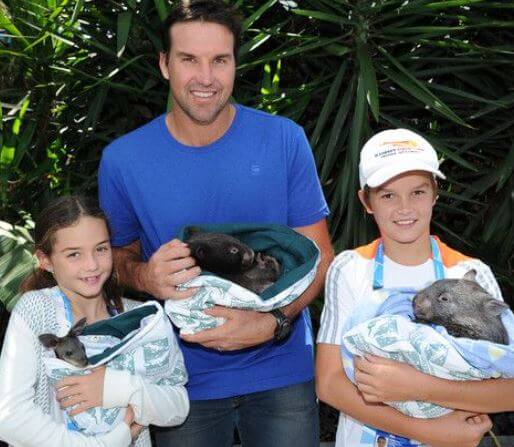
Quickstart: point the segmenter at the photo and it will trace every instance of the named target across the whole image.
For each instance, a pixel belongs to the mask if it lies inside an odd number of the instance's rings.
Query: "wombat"
[[[84,367],[88,365],[88,360],[84,346],[80,341],[78,337],[82,332],[86,325],[86,318],[83,318],[77,322],[63,338],[49,333],[40,335],[39,338],[40,342],[47,348],[53,348],[57,358],[61,359],[77,367]]]
[[[501,313],[509,308],[505,303],[494,298],[476,282],[476,270],[471,270],[465,274],[462,279],[447,279],[439,280],[416,294],[413,300],[414,314],[417,322],[426,323],[434,323],[445,327],[451,336],[485,340],[497,343],[504,344],[509,344],[509,337],[500,317]]]
[[[238,239],[226,234],[203,232],[195,229],[192,236],[186,241],[191,251],[191,256],[195,258],[198,266],[205,270],[211,272],[240,285],[256,293],[261,293],[278,279],[281,273],[280,263],[273,257],[259,252],[255,253],[250,247]]]
[[[224,277],[258,294],[262,293],[266,289],[275,283],[281,275],[281,267],[279,262],[274,257],[257,252],[254,262],[251,268],[238,274],[229,274]]]
[[[190,249],[192,258],[194,257],[199,267],[221,276],[224,274],[237,274],[252,267],[255,255],[253,250],[241,241],[227,234],[204,232],[198,229],[191,229],[191,235],[186,241]]]

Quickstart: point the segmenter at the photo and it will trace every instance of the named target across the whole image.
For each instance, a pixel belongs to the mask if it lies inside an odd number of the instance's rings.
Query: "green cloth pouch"
[[[224,320],[207,315],[203,311],[217,305],[234,308],[265,312],[288,305],[301,295],[314,280],[320,259],[320,253],[315,243],[306,237],[286,226],[271,224],[212,224],[210,225],[195,225],[183,227],[177,237],[186,242],[192,228],[198,228],[204,231],[228,234],[239,239],[255,251],[274,256],[281,264],[282,274],[276,282],[259,295],[237,284],[206,271],[196,278],[181,285],[181,288],[201,287],[193,297],[183,300],[166,300],[165,309],[172,321],[180,330],[181,334],[191,334],[223,324]]]
[[[89,364],[84,368],[78,368],[56,357],[50,348],[44,359],[45,369],[51,385],[70,375],[87,375],[91,369],[105,364],[107,368],[127,371],[131,374],[142,376],[151,383],[170,386],[186,384],[187,376],[182,355],[178,348],[176,337],[168,318],[160,304],[155,301],[148,301],[132,309],[105,320],[99,321],[87,326],[79,338],[86,348]],[[64,418],[71,430],[76,430],[87,435],[92,435],[110,432],[117,424],[122,423],[126,408],[110,408],[94,407],[71,418],[63,409]]]

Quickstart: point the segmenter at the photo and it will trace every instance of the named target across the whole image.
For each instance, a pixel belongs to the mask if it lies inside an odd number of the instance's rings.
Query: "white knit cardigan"
[[[130,433],[128,427],[122,423],[109,433],[95,436],[87,436],[67,429],[55,399],[53,387],[49,386],[43,363],[43,348],[37,337],[44,333],[62,334],[66,332],[60,308],[52,297],[52,288],[25,293],[20,299],[13,310],[5,337],[0,363],[0,438],[15,447],[55,447],[59,446],[74,447],[127,447],[131,445]],[[151,423],[163,426],[177,425],[183,422],[189,410],[189,404],[186,391],[183,385],[161,386],[146,383],[142,378],[133,376],[125,371],[116,371],[107,368],[104,383],[103,406],[107,408],[131,404],[134,409],[136,422],[146,426]],[[134,444],[135,447],[150,447],[151,443],[148,429],[144,429]],[[125,309],[129,310],[138,304],[134,301],[124,300]],[[182,357],[177,344],[175,354]]]

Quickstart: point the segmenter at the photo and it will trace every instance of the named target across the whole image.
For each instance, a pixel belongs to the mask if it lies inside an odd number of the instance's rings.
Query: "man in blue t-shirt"
[[[328,210],[316,172],[313,156],[303,130],[292,121],[229,102],[235,77],[235,60],[241,29],[238,15],[221,0],[196,1],[177,6],[165,23],[159,65],[163,76],[168,80],[173,100],[171,111],[111,143],[103,153],[99,174],[100,201],[110,220],[116,264],[122,283],[161,299],[182,299],[191,296],[196,290],[180,291],[175,287],[200,273],[186,245],[175,239],[178,230],[184,225],[218,223],[271,223],[287,225],[315,241],[322,252],[318,275],[305,293],[290,305],[269,313],[215,307],[208,313],[227,319],[220,327],[181,338],[181,344],[189,376],[188,390],[191,401],[190,415],[181,427],[155,430],[157,446],[227,447],[232,445],[235,426],[244,446],[313,446],[318,444],[318,415],[313,383],[313,348],[309,314],[306,306],[320,293],[328,265],[333,257],[326,221]]]

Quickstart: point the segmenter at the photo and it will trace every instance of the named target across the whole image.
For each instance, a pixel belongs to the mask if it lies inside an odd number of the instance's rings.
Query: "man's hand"
[[[356,384],[363,397],[367,402],[374,403],[378,403],[396,401],[427,400],[423,395],[424,381],[430,380],[430,376],[423,373],[408,364],[380,357],[369,355],[362,357],[356,357],[354,360]]]
[[[193,343],[198,343],[208,348],[215,349],[221,351],[230,351],[242,349],[258,345],[272,339],[276,326],[276,320],[271,314],[249,310],[232,309],[220,306],[216,306],[203,312],[215,317],[220,317],[226,319],[225,323],[216,328],[208,329],[192,335],[184,335],[180,337],[184,340]]]
[[[190,255],[190,251],[187,244],[175,239],[160,247],[151,257],[148,262],[141,265],[137,273],[139,277],[138,279],[144,290],[156,298],[164,299],[182,299],[189,298],[197,292],[199,288],[193,288],[186,290],[177,290],[176,286],[186,282],[200,275],[201,269],[195,265],[195,260]]]
[[[74,416],[91,408],[97,407],[101,407],[103,402],[103,395],[105,372],[105,365],[92,370],[91,374],[87,374],[82,376],[70,376],[63,379],[56,383],[56,387],[57,391],[56,396],[60,404],[61,408],[65,409],[75,405],[78,406],[69,412],[69,416]]]
[[[423,420],[427,425],[426,433],[428,433],[427,438],[419,441],[427,443],[433,447],[476,447],[480,442],[485,433],[491,429],[492,423],[490,419],[487,415],[456,410],[446,415],[438,418]]]

